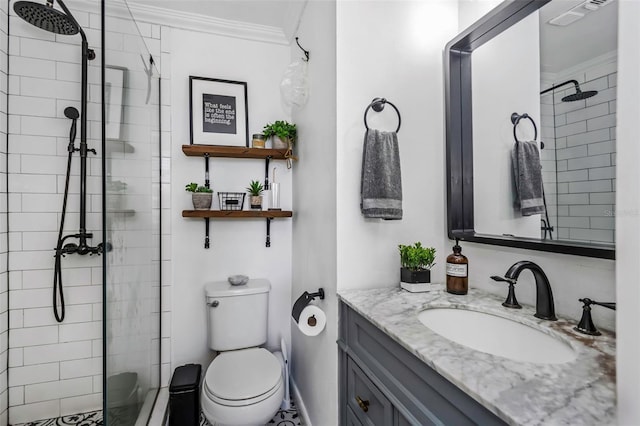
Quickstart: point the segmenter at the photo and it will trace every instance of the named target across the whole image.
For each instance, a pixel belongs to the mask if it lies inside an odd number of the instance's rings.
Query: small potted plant
[[[287,121],[282,121],[278,120],[273,123],[270,123],[264,126],[263,132],[264,138],[272,138],[272,147],[275,149],[291,149],[296,140],[297,134],[297,129],[295,124],[288,123]]]
[[[246,189],[250,195],[250,205],[251,209],[260,210],[262,209],[262,194],[264,190],[263,186],[260,182],[256,180],[252,180],[250,184]]]
[[[192,193],[192,198],[193,206],[195,210],[209,210],[212,204],[212,200],[213,190],[205,186],[200,186],[196,183],[191,182],[185,186],[186,191]]]
[[[436,249],[432,247],[428,248],[422,246],[421,242],[417,242],[412,245],[398,245],[401,263],[401,282],[410,284],[421,283],[430,283],[430,269],[434,266]]]

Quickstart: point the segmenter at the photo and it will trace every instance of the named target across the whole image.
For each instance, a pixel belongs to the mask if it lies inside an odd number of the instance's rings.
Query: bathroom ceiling
[[[306,0],[126,0],[130,6],[139,5],[165,9],[185,13],[189,13],[205,17],[209,17],[245,23],[261,25],[278,28],[290,39],[299,19],[299,15]]]
[[[540,31],[541,47],[544,51],[541,66],[542,72],[557,73],[571,67],[617,50],[618,8],[618,0],[590,12],[584,9],[575,9],[585,13],[584,17],[566,26],[557,26],[548,24],[548,21],[582,4],[585,0],[555,0],[545,5],[540,11]]]

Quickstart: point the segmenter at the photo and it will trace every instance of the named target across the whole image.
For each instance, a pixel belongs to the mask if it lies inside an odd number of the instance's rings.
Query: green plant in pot
[[[412,245],[398,245],[401,263],[401,282],[408,283],[430,283],[430,270],[435,264],[435,259],[436,249],[432,247],[428,248],[422,246],[421,242],[417,242]]]
[[[250,195],[250,205],[251,209],[260,210],[262,209],[262,194],[264,190],[263,186],[260,182],[256,180],[252,180],[250,184],[246,189]]]
[[[278,120],[273,123],[270,123],[264,126],[263,131],[265,138],[272,138],[272,147],[275,149],[291,149],[297,138],[297,129],[295,124],[292,124],[285,121]]]
[[[185,190],[192,193],[192,200],[193,206],[195,210],[209,210],[211,206],[212,202],[213,190],[205,186],[200,186],[196,183],[192,182],[185,186]]]

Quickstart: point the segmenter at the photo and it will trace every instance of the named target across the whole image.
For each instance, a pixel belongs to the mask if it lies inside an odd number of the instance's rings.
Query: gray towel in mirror
[[[544,213],[545,209],[543,194],[543,187],[541,166],[538,146],[535,141],[523,141],[515,143],[511,153],[513,172],[516,194],[515,193],[514,207],[521,212],[522,216],[529,216]]]
[[[387,132],[370,129],[365,132],[361,177],[361,212],[367,218],[402,219],[402,194],[401,173],[398,141],[396,132]]]

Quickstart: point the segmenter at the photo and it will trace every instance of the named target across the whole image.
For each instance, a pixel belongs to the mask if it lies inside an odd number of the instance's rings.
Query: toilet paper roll
[[[302,311],[299,318],[298,325],[299,330],[304,334],[308,336],[317,336],[326,327],[326,314],[318,306],[312,305],[307,305]]]

